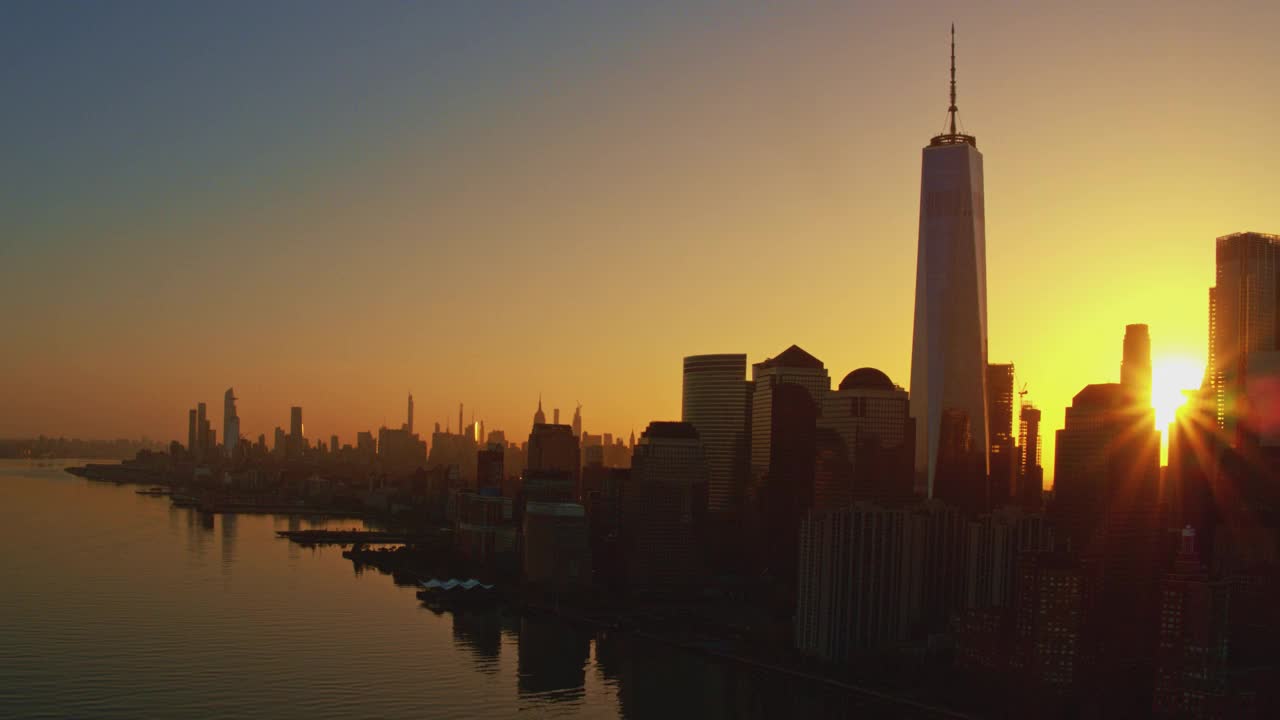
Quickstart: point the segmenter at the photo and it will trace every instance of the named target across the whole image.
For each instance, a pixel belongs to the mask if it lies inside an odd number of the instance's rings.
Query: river
[[[437,613],[418,602],[413,588],[396,586],[390,577],[374,571],[360,571],[335,548],[304,548],[275,537],[275,530],[360,525],[352,520],[314,521],[264,515],[212,515],[171,507],[168,499],[137,495],[135,487],[85,481],[62,471],[69,464],[0,460],[0,718],[391,718],[600,717],[604,718],[907,717],[905,713],[830,687],[712,659],[633,637],[591,633],[552,619],[521,617],[503,612]]]

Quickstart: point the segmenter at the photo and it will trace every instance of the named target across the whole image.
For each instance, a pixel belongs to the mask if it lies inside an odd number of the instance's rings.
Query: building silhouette
[[[922,151],[921,193],[910,394],[911,414],[916,420],[916,472],[929,497],[935,496],[944,411],[955,410],[967,416],[975,464],[984,477],[987,473],[988,426],[986,382],[987,342],[983,160],[973,136],[957,132],[953,31],[949,127]]]
[[[987,379],[989,438],[989,490],[991,507],[998,507],[1010,501],[1017,493],[1018,457],[1014,431],[1014,365],[1010,364],[987,364]]]
[[[624,581],[629,588],[638,591],[658,591],[692,587],[704,580],[706,548],[705,528],[709,471],[698,432],[690,423],[654,421],[649,424],[636,445],[631,470],[621,494],[621,551],[625,568]]]
[[[1148,326],[1144,324],[1132,324],[1126,326],[1123,344],[1123,356],[1121,368],[1121,385],[1125,388],[1135,407],[1151,407],[1152,368],[1151,355],[1151,344]]]
[[[822,362],[796,345],[792,345],[777,356],[753,365],[752,382],[750,456],[750,481],[756,485],[770,469],[772,454],[772,437],[775,431],[772,405],[775,389],[782,384],[794,384],[805,390],[815,407],[820,409],[823,400],[830,389],[830,377]]]
[[[865,499],[905,499],[911,497],[915,438],[914,424],[909,415],[909,399],[906,390],[894,384],[887,375],[877,369],[863,367],[845,375],[838,388],[823,397],[821,414],[817,421],[819,429],[835,431],[848,463],[849,487],[843,488],[827,486],[839,472],[828,461],[819,463],[819,487],[815,486],[814,505],[819,508],[839,505],[843,497]],[[824,436],[819,451],[835,447],[830,438]]]
[[[230,457],[234,457],[239,440],[240,432],[240,424],[236,406],[236,400],[233,388],[228,388],[224,395],[223,430],[223,440],[225,453]]]
[[[702,443],[708,469],[708,510],[712,513],[722,513],[740,505],[746,479],[748,414],[749,406],[747,391],[746,354],[710,354],[684,357],[683,361],[682,420],[695,428]]]
[[[1042,443],[1040,429],[1042,411],[1029,403],[1023,403],[1019,411],[1020,423],[1018,446],[1019,459],[1017,501],[1022,507],[1030,509],[1039,509],[1042,504],[1043,481],[1042,454]]]
[[[1216,241],[1216,285],[1209,290],[1210,328],[1208,374],[1214,393],[1217,425],[1235,445],[1237,407],[1250,353],[1277,350],[1277,302],[1280,297],[1277,287],[1280,264],[1280,236],[1253,232],[1241,232],[1219,237]]]
[[[294,406],[290,408],[290,427],[288,439],[288,452],[291,457],[300,457],[306,449],[306,443],[304,433],[303,417],[302,413],[303,409],[299,406]]]

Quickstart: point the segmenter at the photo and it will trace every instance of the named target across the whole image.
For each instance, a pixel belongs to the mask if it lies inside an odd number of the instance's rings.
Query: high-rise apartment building
[[[714,513],[721,513],[740,504],[745,482],[747,457],[748,398],[746,394],[746,354],[713,354],[684,357],[683,361],[682,420],[695,428],[702,443],[708,469],[708,511]]]
[[[923,150],[910,399],[916,426],[916,472],[929,497],[934,496],[944,412],[966,414],[978,473],[987,475],[988,425],[986,381],[987,337],[983,160],[973,136],[958,132],[955,87],[954,35],[953,30],[949,127]]]

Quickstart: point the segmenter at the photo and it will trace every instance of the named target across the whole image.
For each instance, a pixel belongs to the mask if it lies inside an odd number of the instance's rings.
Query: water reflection
[[[454,644],[469,653],[477,671],[487,674],[495,674],[500,670],[499,663],[502,644],[502,626],[499,613],[491,610],[469,611],[463,610],[451,614]]]
[[[518,649],[518,692],[522,695],[537,695],[550,700],[563,701],[582,698],[587,663],[590,656],[591,635],[570,626],[540,618],[523,618],[520,622]]]

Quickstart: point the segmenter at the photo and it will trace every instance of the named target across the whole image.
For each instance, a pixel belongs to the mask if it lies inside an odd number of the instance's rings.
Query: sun
[[[1186,401],[1184,391],[1198,389],[1201,385],[1204,369],[1204,363],[1185,356],[1172,356],[1158,358],[1153,364],[1152,373],[1152,405],[1155,411],[1157,428],[1162,430],[1175,420],[1177,411]]]

